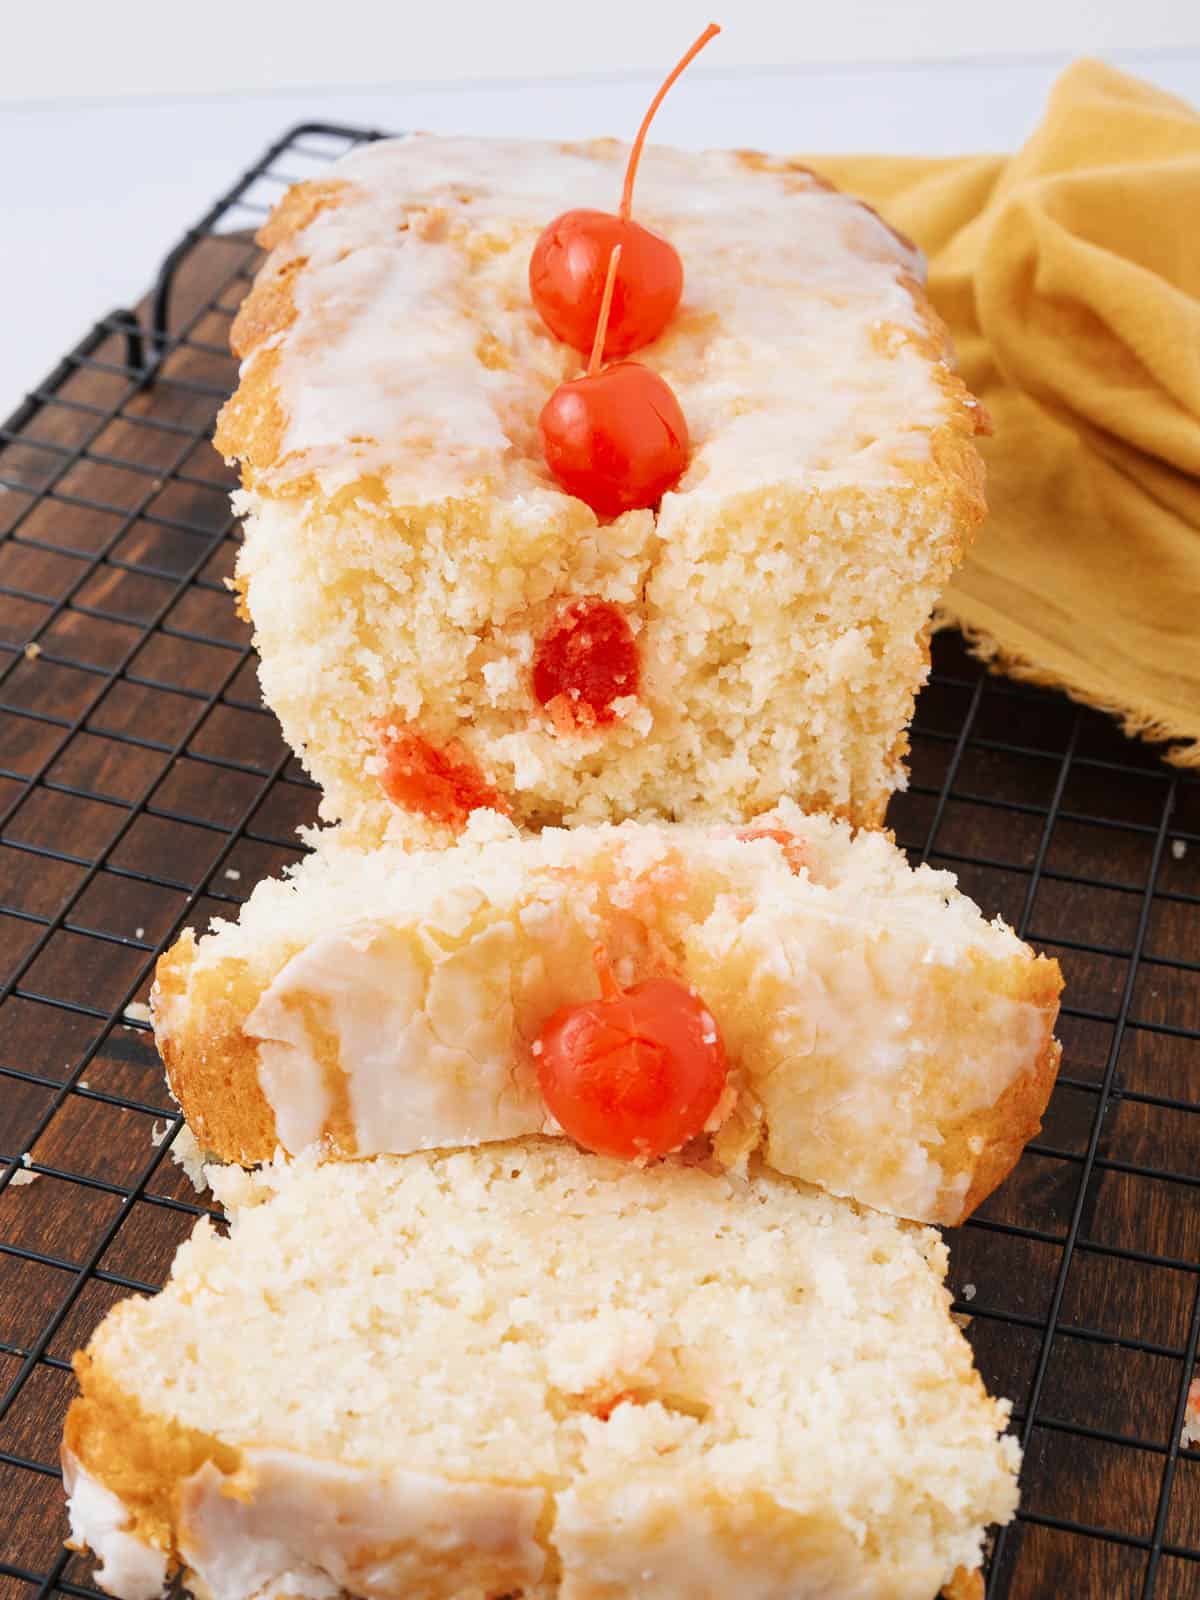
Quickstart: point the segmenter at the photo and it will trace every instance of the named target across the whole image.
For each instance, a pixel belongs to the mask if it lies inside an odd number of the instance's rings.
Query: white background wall
[[[631,133],[659,76],[710,17],[703,0],[377,0],[58,0],[0,0],[0,420],[99,316],[140,296],[164,252],[277,134],[301,120],[319,119],[387,129],[561,137]],[[656,130],[663,142],[804,151],[855,149],[938,153],[1011,148],[1033,127],[1055,75],[1073,54],[1097,53],[1200,103],[1200,0],[722,0],[711,12],[726,28],[667,101]]]
[[[705,0],[387,0],[206,0],[191,6],[176,0],[8,0],[0,54],[0,101],[269,90],[596,74],[658,68],[670,61],[709,18]],[[1200,46],[1199,0],[726,0],[713,11],[727,32],[707,55],[713,69],[823,62],[897,62]]]

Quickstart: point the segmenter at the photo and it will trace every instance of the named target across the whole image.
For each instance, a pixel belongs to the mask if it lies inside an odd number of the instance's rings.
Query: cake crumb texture
[[[954,373],[946,334],[924,296],[920,255],[867,209],[784,157],[648,148],[639,174],[639,219],[674,242],[686,265],[684,300],[665,333],[637,357],[667,380],[682,404],[694,448],[685,476],[658,506],[604,521],[556,484],[543,463],[536,418],[551,392],[578,371],[579,355],[549,334],[530,302],[526,269],[536,237],[565,203],[612,207],[628,150],[614,140],[562,145],[422,136],[367,145],[339,163],[334,178],[290,190],[261,236],[271,252],[232,330],[242,382],[220,418],[216,445],[241,467],[245,537],[236,580],[255,631],[264,696],[323,792],[322,813],[363,840],[445,841],[462,823],[397,803],[384,786],[387,729],[468,759],[475,781],[526,827],[651,817],[738,820],[769,810],[781,796],[873,826],[900,784],[914,693],[927,676],[930,609],[984,512],[982,466],[972,440],[983,414]],[[538,702],[532,683],[537,644],[581,601],[616,607],[637,645],[638,691],[616,701],[612,721],[582,727]]]
[[[227,1240],[205,1220],[180,1251],[164,1293],[117,1306],[75,1363],[81,1386],[64,1431],[68,1480],[98,1523],[97,1540],[125,1540],[100,1578],[125,1599],[146,1573],[184,1568],[213,1600],[250,1600],[251,1594],[494,1597],[612,1600],[634,1594],[690,1600],[719,1593],[774,1600],[812,1591],[834,1600],[930,1600],[956,1573],[976,1570],[985,1527],[1013,1515],[1018,1445],[1004,1433],[1008,1404],[988,1398],[949,1314],[944,1247],[937,1235],[755,1170],[741,1181],[671,1165],[641,1170],[543,1140],[484,1149],[216,1174],[217,1193],[234,1217]]]

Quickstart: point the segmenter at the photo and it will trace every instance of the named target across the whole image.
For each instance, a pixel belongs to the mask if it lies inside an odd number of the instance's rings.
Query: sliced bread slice
[[[288,879],[259,884],[236,923],[219,923],[197,942],[189,932],[160,960],[153,1000],[156,1033],[174,1092],[201,1145],[221,1160],[252,1163],[319,1145],[340,1157],[461,1146],[555,1130],[539,1088],[534,1049],[548,1017],[598,994],[592,952],[602,944],[623,984],[666,973],[694,987],[715,1019],[731,1066],[724,1118],[700,1153],[731,1166],[759,1147],[774,1169],[915,1220],[957,1223],[1008,1173],[1041,1118],[1056,1072],[1059,969],[958,893],[950,873],[911,868],[892,841],[784,805],[750,836],[674,825],[626,824],[524,836],[490,813],[479,814],[459,846],[425,852],[344,849],[336,833]]]
[[[548,1140],[351,1163],[300,1162],[250,1175],[228,1168],[215,1185],[235,1216],[228,1239],[204,1221],[180,1251],[164,1294],[119,1304],[75,1363],[82,1390],[66,1418],[64,1457],[74,1540],[100,1558],[99,1582],[124,1600],[150,1600],[176,1569],[208,1600],[355,1595],[375,1600],[629,1600],[707,1600],[718,1593],[744,1600],[930,1600],[944,1582],[977,1570],[986,1526],[1010,1519],[1016,1504],[1017,1441],[1004,1435],[1008,1404],[987,1397],[942,1285],[947,1253],[937,1235],[759,1171],[742,1180],[669,1164],[639,1169]]]

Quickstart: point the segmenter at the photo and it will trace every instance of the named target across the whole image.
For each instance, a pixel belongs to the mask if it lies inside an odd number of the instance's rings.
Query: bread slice
[[[551,1130],[530,1047],[553,1012],[598,995],[592,951],[603,944],[626,986],[652,976],[683,976],[715,1016],[729,1056],[737,1098],[705,1154],[732,1165],[758,1146],[775,1169],[915,1220],[959,1222],[1006,1174],[1040,1123],[1060,1054],[1052,1034],[1061,982],[1057,963],[1036,955],[1001,923],[989,924],[946,872],[911,868],[890,839],[784,805],[767,818],[777,835],[635,823],[524,835],[492,813],[477,813],[461,844],[446,850],[357,852],[333,835],[286,880],[260,883],[239,916],[196,941],[189,931],[160,961],[151,1005],[172,1089],[201,1145],[222,1160],[251,1163],[320,1144],[341,1157],[473,1144]]]
[[[982,469],[972,438],[983,416],[951,369],[947,337],[921,290],[921,256],[868,210],[792,160],[746,152],[646,151],[637,190],[639,220],[671,239],[685,263],[684,301],[665,333],[636,358],[665,376],[680,400],[694,446],[685,476],[658,506],[605,521],[556,485],[543,464],[536,418],[557,383],[578,373],[582,358],[547,331],[529,299],[528,262],[539,231],[567,206],[614,208],[628,148],[609,139],[576,146],[422,136],[367,145],[285,196],[259,237],[270,254],[232,330],[242,378],[215,434],[219,450],[241,465],[245,538],[236,578],[255,631],[264,696],[324,794],[323,813],[370,843],[389,836],[444,841],[475,805],[500,804],[524,827],[639,818],[738,820],[761,813],[782,797],[877,825],[902,772],[914,692],[927,675],[930,608],[983,514]],[[597,723],[566,693],[540,700],[533,669],[539,646],[595,601],[636,649],[636,672]]]
[[[937,1235],[761,1173],[736,1181],[677,1166],[640,1168],[540,1142],[219,1175],[217,1192],[236,1209],[229,1239],[204,1222],[180,1251],[164,1294],[119,1304],[75,1363],[82,1391],[65,1421],[65,1461],[74,1536],[103,1560],[99,1581],[126,1600],[149,1600],[178,1562],[211,1600],[287,1595],[329,1600],[340,1591],[381,1600],[542,1600],[697,1600],[717,1594],[743,1599],[929,1600],[957,1569],[977,1568],[985,1526],[1010,1519],[1016,1502],[1017,1441],[1001,1435],[1009,1406],[986,1395],[942,1288],[947,1253]]]

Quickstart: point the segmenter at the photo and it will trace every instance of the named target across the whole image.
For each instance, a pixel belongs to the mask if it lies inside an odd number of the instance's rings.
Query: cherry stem
[[[634,182],[646,136],[650,125],[663,99],[676,80],[695,57],[721,30],[719,25],[710,23],[680,59],[658,89],[643,119],[632,147],[627,167],[619,213],[622,220],[628,220],[631,211]]]
[[[597,943],[593,950],[593,959],[603,999],[609,1001],[620,998],[623,992],[615,976],[608,952],[602,944]]]
[[[587,376],[594,376],[600,365],[607,330],[617,271],[622,249],[621,244],[616,244],[611,253],[591,352],[587,368]]]

